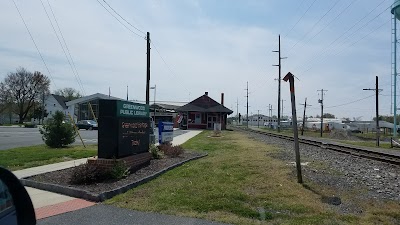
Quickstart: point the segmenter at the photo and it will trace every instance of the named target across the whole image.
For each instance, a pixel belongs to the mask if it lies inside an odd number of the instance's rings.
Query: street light
[[[154,111],[154,127],[156,125],[155,121],[156,123],[156,104],[155,106],[156,98],[156,85],[153,86],[155,87],[150,87],[150,89],[154,89],[154,101],[153,105]]]

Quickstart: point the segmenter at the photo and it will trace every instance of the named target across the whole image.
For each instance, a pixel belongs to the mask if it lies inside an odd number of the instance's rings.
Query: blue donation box
[[[175,125],[171,122],[162,122],[160,121],[158,125],[159,131],[159,143],[161,144],[167,142],[172,142],[173,138],[173,125]]]

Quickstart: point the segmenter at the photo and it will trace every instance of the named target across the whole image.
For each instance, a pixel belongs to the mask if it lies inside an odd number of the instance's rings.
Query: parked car
[[[92,129],[96,130],[98,129],[98,125],[96,121],[90,120],[80,120],[82,121],[78,121],[76,125],[78,129],[79,129],[94,130]]]

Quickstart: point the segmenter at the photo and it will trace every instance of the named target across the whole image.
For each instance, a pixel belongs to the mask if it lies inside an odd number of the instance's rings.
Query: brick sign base
[[[88,164],[93,164],[97,165],[102,168],[107,169],[111,169],[116,162],[122,162],[131,170],[135,170],[146,164],[148,164],[151,158],[151,153],[147,152],[146,153],[142,153],[122,158],[116,159],[112,159],[96,158],[98,157],[88,159]]]

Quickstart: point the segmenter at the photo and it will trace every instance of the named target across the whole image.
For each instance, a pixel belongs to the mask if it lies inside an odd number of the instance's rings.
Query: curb
[[[88,191],[72,187],[63,186],[55,184],[45,183],[26,179],[33,176],[22,178],[19,181],[25,186],[65,195],[77,198],[85,199],[85,200],[97,202],[102,202],[115,196],[126,192],[129,190],[152,180],[170,170],[182,165],[187,162],[198,159],[199,159],[209,155],[205,152],[204,154],[190,158],[178,163],[172,165],[164,169],[154,173],[137,181],[115,189],[98,194],[93,193]]]

